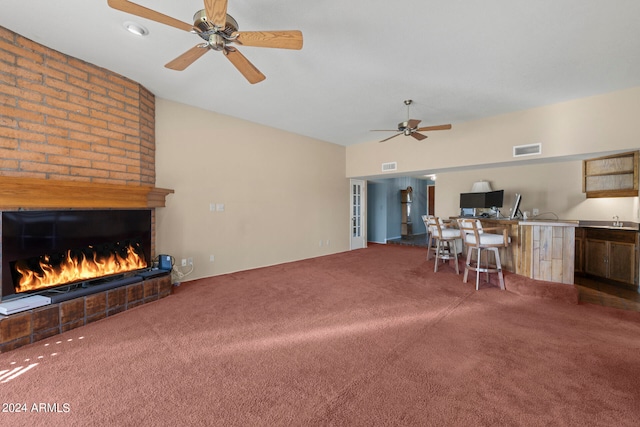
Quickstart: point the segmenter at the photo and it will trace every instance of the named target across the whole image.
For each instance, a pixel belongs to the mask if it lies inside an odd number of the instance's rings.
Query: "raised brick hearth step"
[[[82,296],[8,316],[0,316],[0,354],[14,349],[61,333],[116,314],[149,302],[155,301],[171,294],[172,288],[170,275],[168,271],[164,276],[152,277],[136,283],[123,285],[117,288],[97,292],[90,295]]]

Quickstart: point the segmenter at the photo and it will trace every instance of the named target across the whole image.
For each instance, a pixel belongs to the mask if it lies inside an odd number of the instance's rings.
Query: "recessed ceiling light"
[[[149,30],[145,27],[137,23],[129,21],[128,21],[123,24],[123,25],[127,30],[133,34],[140,36],[145,36],[149,34]]]

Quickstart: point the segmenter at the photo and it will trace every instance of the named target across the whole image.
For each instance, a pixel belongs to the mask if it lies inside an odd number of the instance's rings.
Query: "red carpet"
[[[640,314],[531,296],[486,286],[476,292],[474,279],[465,285],[449,265],[433,274],[433,261],[426,262],[424,249],[399,246],[374,245],[366,249],[185,283],[170,297],[22,348],[0,355],[0,396],[3,425],[146,426],[192,425],[231,426],[376,426],[415,425],[496,426],[636,426],[640,424]]]

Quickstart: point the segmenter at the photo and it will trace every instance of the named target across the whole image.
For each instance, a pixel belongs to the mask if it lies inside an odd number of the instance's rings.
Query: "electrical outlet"
[[[214,255],[210,255],[210,259],[209,260],[210,262],[214,262],[215,258]]]
[[[532,210],[532,214],[534,217],[538,215],[539,215],[539,209],[537,208],[533,208]]]
[[[193,257],[192,259],[191,257],[187,259],[187,261],[188,265],[192,266],[193,264]]]
[[[181,265],[182,267],[186,267],[187,265],[187,259],[182,259],[181,261]]]

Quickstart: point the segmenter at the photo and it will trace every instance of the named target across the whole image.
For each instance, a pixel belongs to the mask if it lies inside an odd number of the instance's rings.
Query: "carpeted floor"
[[[433,261],[426,261],[424,249],[391,245],[373,245],[366,249],[184,283],[169,297],[0,356],[0,395],[3,425],[151,426],[198,425],[225,426],[393,426],[397,425],[514,426],[636,426],[640,424],[640,314],[586,304],[572,304],[544,292],[540,298],[486,286],[475,292],[473,279],[465,285],[448,264],[433,273]]]

